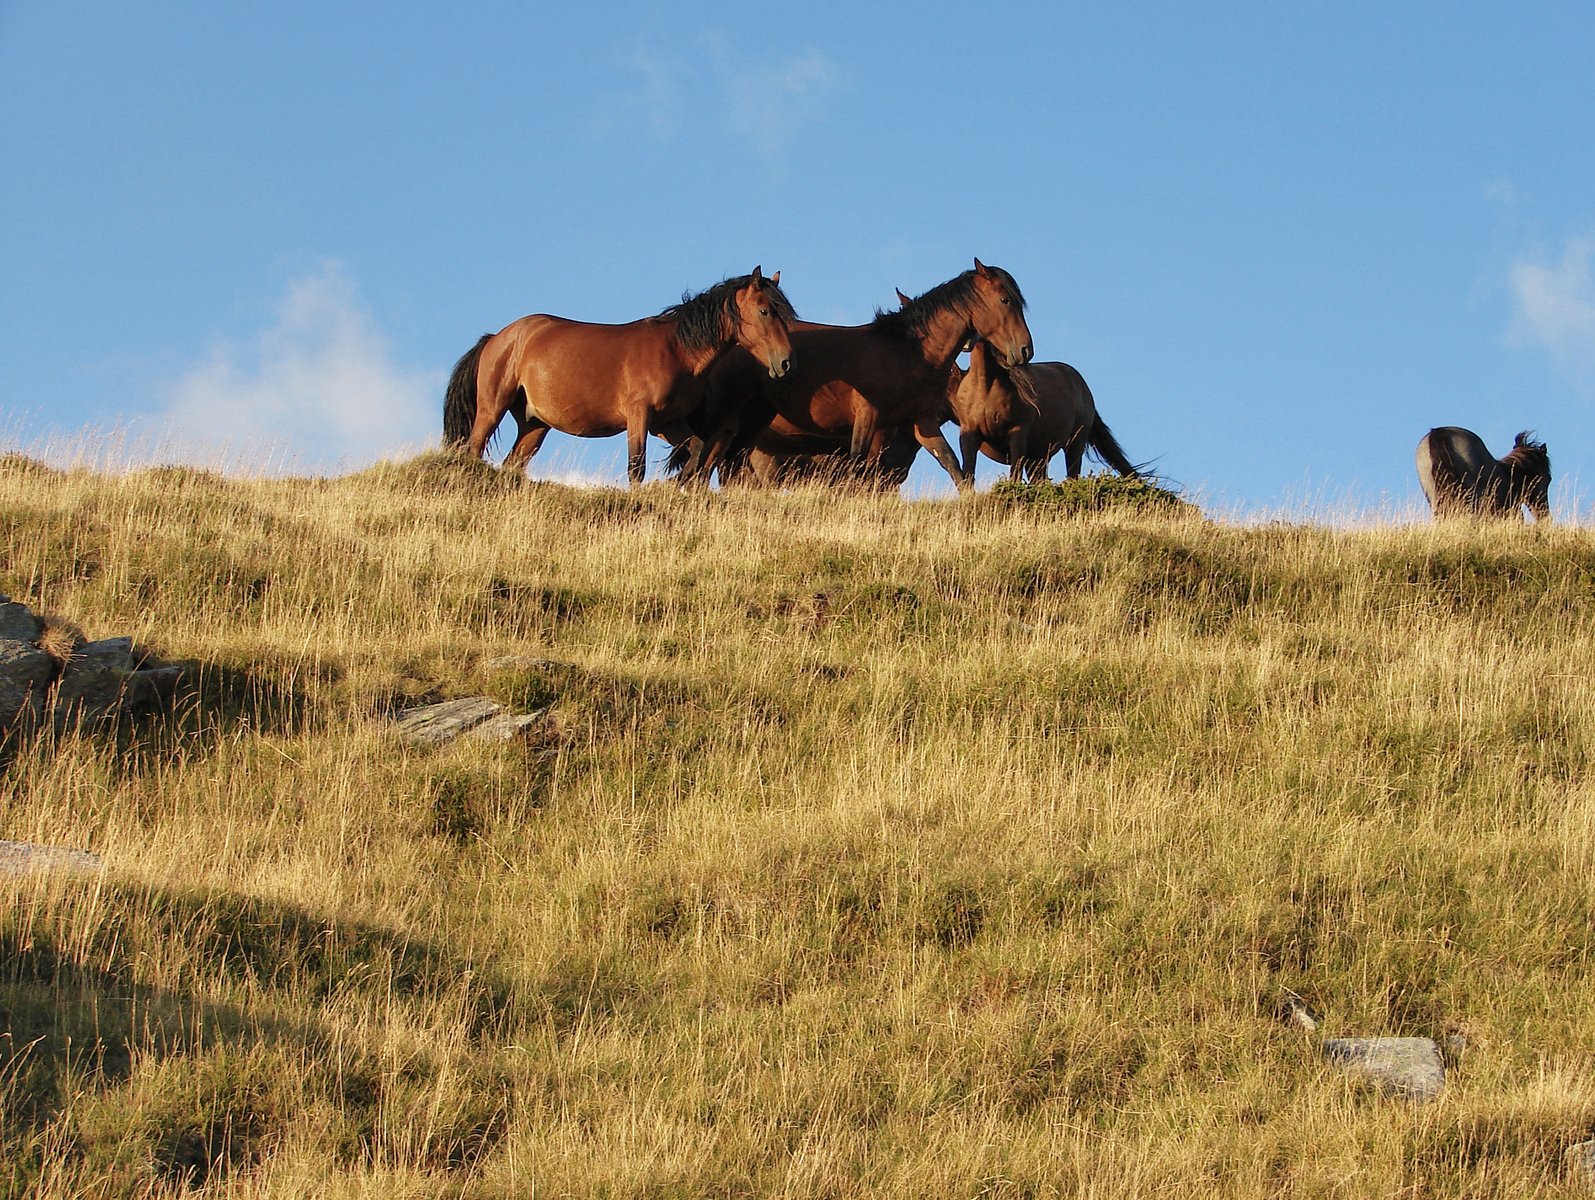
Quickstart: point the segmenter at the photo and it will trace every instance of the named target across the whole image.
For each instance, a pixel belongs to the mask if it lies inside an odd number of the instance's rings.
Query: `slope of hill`
[[[1110,509],[1083,519],[997,497],[919,504],[825,493],[686,495],[660,486],[625,494],[519,483],[474,464],[433,456],[337,480],[236,481],[176,468],[101,477],[0,460],[0,589],[97,637],[129,633],[168,660],[196,663],[194,692],[169,720],[8,744],[0,838],[92,849],[108,861],[102,877],[0,877],[0,1195],[458,1196],[1507,1196],[1588,1194],[1564,1167],[1566,1147],[1595,1136],[1595,544],[1580,530],[1428,525],[1349,533]],[[1379,1099],[1352,1087],[1280,1013],[1293,997],[1322,1016],[1322,1031],[1447,1036],[1469,1047],[1438,1101],[1422,1107]],[[416,749],[396,740],[390,714],[410,703],[482,691],[550,717],[523,741]]]

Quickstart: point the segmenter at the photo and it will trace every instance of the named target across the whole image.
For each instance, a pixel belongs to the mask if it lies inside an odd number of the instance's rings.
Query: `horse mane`
[[[1533,440],[1531,431],[1522,431],[1517,434],[1512,449],[1499,460],[1529,475],[1540,475],[1549,480],[1551,475],[1547,444]]]
[[[1039,394],[1034,378],[1030,371],[1022,367],[1012,369],[1004,368],[993,361],[990,367],[1004,373],[1010,381],[1021,402],[1039,413],[1041,409]]]
[[[970,269],[956,277],[932,288],[920,296],[910,300],[893,312],[877,309],[873,324],[878,331],[902,338],[917,340],[923,337],[940,314],[950,309],[966,314],[974,299],[976,270]],[[1004,268],[987,266],[986,270],[1010,288],[1018,301],[1022,314],[1028,304],[1012,276]]]
[[[752,275],[748,274],[724,280],[697,294],[684,293],[681,302],[664,309],[653,320],[675,321],[675,339],[687,353],[717,350],[734,335],[738,320],[735,298],[737,292],[752,282]],[[789,325],[798,319],[792,305],[776,283],[767,276],[761,276],[763,288],[773,312]]]

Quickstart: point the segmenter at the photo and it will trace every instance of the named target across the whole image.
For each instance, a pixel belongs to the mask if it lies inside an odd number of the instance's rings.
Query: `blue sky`
[[[808,319],[854,324],[967,268],[974,255],[1010,269],[1028,296],[1037,356],[1079,366],[1122,445],[1215,505],[1246,512],[1409,503],[1416,495],[1411,451],[1430,425],[1469,425],[1499,453],[1527,426],[1549,441],[1562,513],[1585,508],[1578,471],[1595,450],[1595,78],[1595,8],[1579,4],[671,4],[360,5],[0,3],[0,441],[32,452],[227,462],[242,469],[332,472],[436,441],[445,373],[478,335],[535,310],[600,321],[626,321],[762,263]],[[533,473],[623,481],[624,439],[587,442],[552,434]],[[934,494],[944,486],[928,463],[910,486]]]

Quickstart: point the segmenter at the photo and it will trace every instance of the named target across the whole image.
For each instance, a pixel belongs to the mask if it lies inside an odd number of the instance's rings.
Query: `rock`
[[[0,641],[0,730],[37,716],[42,709],[45,693],[57,669],[56,659],[27,641],[7,639]]]
[[[1379,1089],[1384,1094],[1414,1101],[1427,1101],[1438,1096],[1445,1083],[1445,1070],[1439,1046],[1432,1039],[1412,1037],[1326,1038],[1322,1047],[1326,1058]]]
[[[81,664],[92,669],[116,670],[130,672],[137,670],[143,661],[143,656],[135,654],[131,637],[116,637],[86,643],[75,650],[68,666]]]
[[[474,696],[410,709],[399,714],[396,720],[401,737],[408,742],[419,745],[435,745],[462,735],[501,713],[502,705],[486,696]]]
[[[1566,1152],[1566,1157],[1571,1174],[1582,1179],[1586,1184],[1595,1185],[1595,1139],[1570,1146]]]
[[[100,856],[84,851],[12,841],[0,841],[0,876],[13,876],[26,874],[33,871],[51,871],[67,873],[90,873],[100,870],[103,864]]]
[[[170,701],[186,674],[184,668],[172,666],[145,666],[145,657],[134,650],[131,638],[121,637],[92,642],[81,647],[65,665],[53,699],[58,721],[115,719],[118,715],[154,711]]]
[[[524,734],[530,729],[544,722],[547,717],[543,714],[518,714],[504,713],[492,717],[468,732],[471,739],[498,742],[506,742]]]
[[[43,629],[40,622],[24,605],[5,599],[0,599],[0,639],[35,642]]]

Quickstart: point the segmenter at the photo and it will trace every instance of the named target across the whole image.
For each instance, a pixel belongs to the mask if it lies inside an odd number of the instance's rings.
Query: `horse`
[[[653,316],[623,324],[595,324],[538,313],[518,319],[495,334],[486,334],[456,363],[445,391],[444,438],[479,458],[506,413],[514,414],[519,432],[503,465],[521,469],[537,451],[550,429],[584,438],[627,434],[628,478],[633,487],[645,478],[646,436],[652,432],[676,441],[691,435],[684,418],[704,399],[703,375],[734,345],[775,379],[789,372],[793,354],[789,331],[797,316],[779,286],[779,271],[765,278],[757,265],[751,274],[724,281]]]
[[[958,423],[965,471],[972,486],[977,452],[1009,466],[1011,480],[1045,481],[1050,460],[1061,449],[1064,453],[1068,479],[1079,478],[1087,448],[1124,477],[1139,477],[1139,469],[1131,463],[1095,407],[1093,394],[1078,370],[1063,362],[1037,362],[1006,368],[993,360],[983,343],[971,347],[969,369],[954,374],[947,395],[952,418]]]
[[[1532,440],[1528,430],[1517,434],[1512,449],[1500,459],[1494,458],[1478,435],[1458,427],[1439,427],[1430,430],[1417,444],[1416,465],[1421,486],[1436,518],[1461,515],[1523,519],[1521,509],[1525,504],[1540,522],[1550,520],[1548,494],[1552,474],[1546,444]]]
[[[938,461],[961,489],[966,486],[961,465],[939,429],[945,412],[945,384],[957,354],[972,338],[990,342],[1000,362],[1016,366],[1030,360],[1034,346],[1024,316],[1025,301],[1011,274],[975,259],[973,268],[859,327],[796,322],[791,328],[795,367],[784,376],[762,379],[749,355],[729,354],[710,372],[709,398],[699,413],[701,444],[682,467],[683,482],[703,482],[725,452],[738,453],[768,441],[817,443],[823,449],[844,444],[855,460],[878,455],[884,443],[878,436],[905,427]]]

